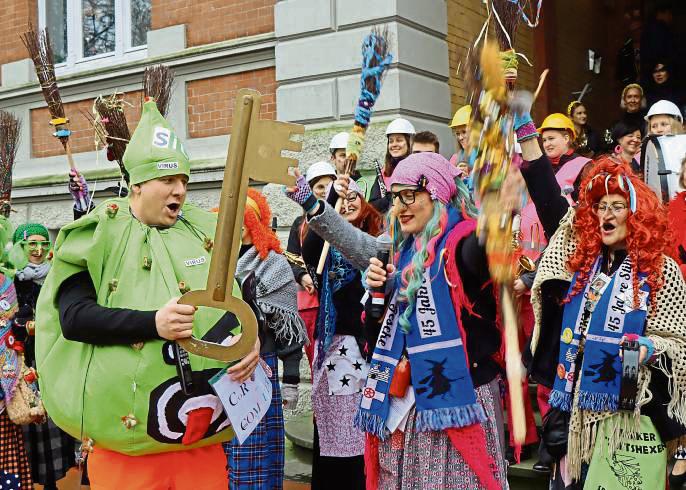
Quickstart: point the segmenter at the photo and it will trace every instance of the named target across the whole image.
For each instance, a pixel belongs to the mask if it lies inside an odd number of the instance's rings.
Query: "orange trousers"
[[[189,490],[227,490],[228,484],[227,458],[220,443],[200,448],[140,456],[131,456],[101,448],[96,446],[88,458],[88,473],[92,490]]]

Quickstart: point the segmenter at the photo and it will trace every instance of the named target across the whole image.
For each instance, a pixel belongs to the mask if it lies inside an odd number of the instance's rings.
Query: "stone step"
[[[297,446],[302,448],[311,450],[313,447],[313,434],[314,430],[313,425],[313,419],[312,412],[310,411],[296,415],[288,420],[285,424],[285,434],[287,439]]]

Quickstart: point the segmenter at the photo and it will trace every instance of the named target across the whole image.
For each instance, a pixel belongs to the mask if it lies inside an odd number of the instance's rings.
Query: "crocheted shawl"
[[[578,408],[578,390],[574,398],[568,440],[568,464],[570,475],[575,479],[579,479],[582,462],[590,462],[595,444],[598,422],[611,416],[610,451],[618,447],[624,436],[630,438],[639,431],[640,407],[649,402],[652,396],[648,388],[651,377],[651,368],[662,370],[669,379],[669,392],[672,397],[667,407],[668,415],[682,424],[686,424],[686,284],[675,261],[665,255],[663,266],[665,284],[656,294],[655,302],[649,305],[647,321],[644,335],[653,341],[658,360],[650,366],[641,366],[638,383],[639,393],[637,407],[633,413],[592,412]],[[571,282],[573,275],[566,267],[567,262],[577,246],[573,225],[575,210],[571,207],[558,227],[541,259],[532,289],[531,300],[536,320],[531,341],[531,352],[535,352],[541,331],[542,305],[541,285],[546,281],[557,279]],[[666,370],[667,358],[671,361],[671,370]],[[680,441],[670,441],[670,448]]]
[[[251,246],[238,260],[236,270],[238,276],[253,270],[257,279],[257,303],[262,311],[266,315],[268,326],[274,333],[276,339],[287,345],[294,343],[304,344],[307,339],[306,328],[298,312],[297,301],[297,290],[292,270],[285,257],[271,250],[265,260],[261,259],[256,248]]]

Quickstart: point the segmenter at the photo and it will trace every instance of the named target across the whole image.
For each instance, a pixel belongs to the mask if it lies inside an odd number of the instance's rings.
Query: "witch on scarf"
[[[391,181],[392,206],[389,227],[394,239],[394,263],[389,269],[400,271],[386,284],[388,305],[384,316],[376,331],[367,333],[372,350],[371,363],[355,423],[367,433],[366,464],[367,488],[399,489],[412,488],[507,488],[503,451],[502,416],[498,382],[499,368],[493,357],[499,350],[501,337],[496,325],[496,306],[484,251],[475,235],[474,208],[455,167],[439,154],[417,153],[403,159],[394,170]],[[376,258],[376,239],[344,222],[328,204],[303,201],[301,191],[307,184],[301,177],[296,188],[289,189],[289,196],[306,207],[310,229],[329,241],[358,269],[367,271],[367,286],[382,286],[387,279]],[[391,405],[394,413],[405,414],[401,419],[391,416]]]
[[[552,488],[625,488],[628,477],[640,487],[665,488],[667,454],[686,433],[686,288],[677,264],[669,255],[672,249],[665,212],[657,197],[632,171],[628,165],[608,159],[599,160],[582,182],[578,206],[572,209],[561,191],[549,162],[543,158],[525,114],[514,123],[523,153],[522,173],[537,209],[547,209],[538,215],[551,241],[541,259],[532,292],[536,323],[526,359],[531,377],[551,388],[550,404],[552,408],[544,422],[542,439],[557,461]],[[629,339],[639,344],[639,366],[635,399],[619,395],[633,383],[623,370],[622,350]]]

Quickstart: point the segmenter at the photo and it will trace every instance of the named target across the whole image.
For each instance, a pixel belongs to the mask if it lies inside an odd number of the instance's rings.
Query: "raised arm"
[[[514,121],[514,127],[517,139],[521,146],[524,163],[521,169],[529,194],[533,201],[540,221],[548,238],[552,237],[560,222],[569,208],[566,198],[562,196],[560,187],[555,178],[551,163],[541,150],[538,141],[539,134],[530,114],[533,97],[531,93],[524,91],[519,91],[514,93],[509,105],[515,114]]]
[[[522,154],[524,161],[521,167],[521,172],[527,185],[527,189],[536,209],[540,221],[548,238],[554,234],[561,220],[568,211],[569,205],[567,200],[562,194],[561,189],[557,181],[550,161],[541,151],[536,138],[532,138],[521,142]]]
[[[359,270],[366,270],[370,258],[376,255],[376,238],[360,230],[349,223],[337,213],[332,206],[314,197],[304,177],[299,176],[296,187],[289,189],[288,196],[303,207],[307,214],[309,229],[328,242],[337,249]],[[303,246],[303,254],[308,255],[308,238]]]

